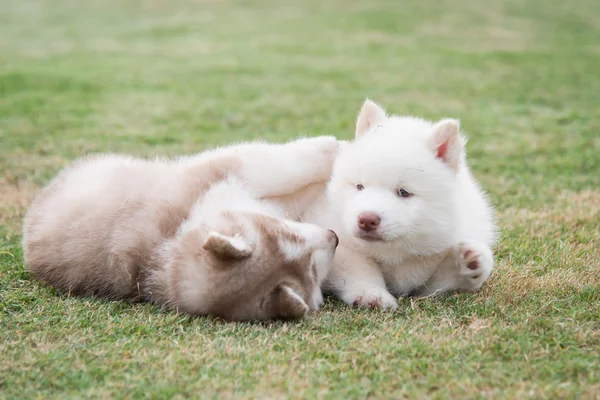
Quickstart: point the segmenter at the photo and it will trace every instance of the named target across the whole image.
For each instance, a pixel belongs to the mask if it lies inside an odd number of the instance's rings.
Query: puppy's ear
[[[273,314],[276,318],[295,319],[299,319],[305,316],[309,310],[309,308],[307,304],[297,292],[289,286],[284,284],[279,284],[273,291],[271,295],[271,305]]]
[[[368,99],[367,98],[365,102],[364,102],[357,118],[355,134],[355,138],[359,138],[375,126],[380,124],[387,118],[385,110],[380,106],[376,103]]]
[[[452,119],[443,119],[435,124],[431,135],[429,139],[430,148],[435,152],[436,156],[457,172],[464,146],[464,141],[460,134],[459,121]]]
[[[252,249],[245,243],[244,239],[237,235],[233,237],[231,236],[223,235],[217,232],[210,232],[207,237],[203,245],[203,249],[210,252],[222,260],[241,260],[250,257],[252,253]]]

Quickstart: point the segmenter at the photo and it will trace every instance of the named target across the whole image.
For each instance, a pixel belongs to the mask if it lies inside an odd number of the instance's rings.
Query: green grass
[[[0,398],[169,398],[173,397],[412,398],[600,398],[600,41],[600,4],[597,0],[562,1],[522,0],[292,1],[93,0],[0,0],[0,355]],[[324,309],[297,323],[238,324],[207,318],[190,318],[146,305],[68,298],[37,282],[24,270],[20,245],[20,220],[31,198],[68,161],[89,152],[114,151],[141,155],[194,153],[214,145],[259,137],[280,141],[300,135],[334,134],[344,139],[352,136],[354,117],[366,95],[382,103],[393,112],[415,114],[429,118],[458,117],[470,138],[468,149],[473,170],[498,207],[502,234],[495,273],[480,292],[415,301],[406,298],[395,313],[353,310],[330,298]]]

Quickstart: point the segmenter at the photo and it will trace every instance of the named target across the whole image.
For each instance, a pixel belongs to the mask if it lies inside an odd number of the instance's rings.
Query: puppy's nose
[[[373,231],[377,229],[380,223],[381,219],[378,215],[372,212],[364,212],[359,215],[358,220],[358,226],[361,230],[369,232],[369,231]]]
[[[332,241],[335,243],[335,247],[336,249],[339,244],[339,238],[337,234],[332,230],[328,229],[329,237],[330,241]]]

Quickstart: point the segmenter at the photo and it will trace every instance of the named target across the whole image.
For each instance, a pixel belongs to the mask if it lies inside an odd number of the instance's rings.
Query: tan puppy
[[[220,149],[176,160],[147,160],[115,155],[99,155],[78,160],[60,174],[38,196],[25,217],[23,243],[25,262],[35,276],[62,291],[81,296],[96,296],[112,299],[145,299],[192,314],[211,314],[230,319],[242,320],[301,317],[320,306],[322,297],[319,287],[328,272],[337,243],[337,236],[331,231],[309,224],[298,223],[284,218],[291,214],[300,214],[312,199],[299,200],[293,194],[328,179],[337,149],[336,139],[329,137],[300,140],[282,145],[250,143]],[[268,197],[295,198],[294,202],[283,200],[269,202]]]

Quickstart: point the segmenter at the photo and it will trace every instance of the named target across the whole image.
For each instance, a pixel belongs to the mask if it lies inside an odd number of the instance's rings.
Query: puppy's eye
[[[361,184],[357,184],[356,187],[356,188],[358,191],[362,191],[364,188],[365,187]]]
[[[404,189],[398,189],[397,193],[399,197],[407,198],[412,196],[412,194]]]

